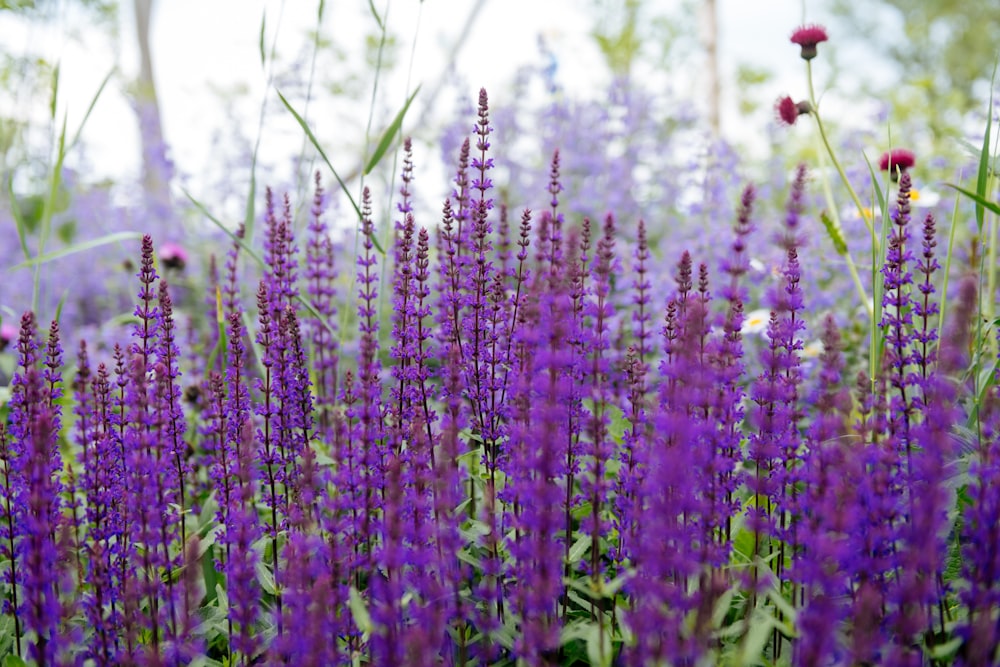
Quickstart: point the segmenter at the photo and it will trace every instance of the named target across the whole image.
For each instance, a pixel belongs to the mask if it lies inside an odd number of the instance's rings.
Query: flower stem
[[[818,109],[818,104],[815,95],[810,61],[806,61],[810,104],[812,108],[812,114],[816,122],[822,141],[831,160],[859,212],[862,219],[868,228],[869,232],[873,232],[872,224],[865,215],[865,209],[839,161],[837,159],[834,151],[828,140]]]

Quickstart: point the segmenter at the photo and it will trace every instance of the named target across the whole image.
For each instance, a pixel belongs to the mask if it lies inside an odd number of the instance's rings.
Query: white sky
[[[211,169],[214,152],[211,137],[230,122],[238,122],[245,136],[255,138],[261,101],[268,94],[263,149],[266,154],[291,144],[290,154],[297,153],[302,135],[273,93],[266,92],[266,75],[259,62],[258,39],[262,14],[266,13],[268,44],[277,35],[278,50],[286,63],[308,46],[303,35],[314,25],[317,3],[311,0],[159,0],[154,11],[152,38],[156,79],[166,136],[175,163],[193,191],[198,192],[198,178]],[[559,60],[559,76],[570,94],[595,96],[604,82],[602,60],[587,32],[593,26],[588,0],[488,0],[454,67],[468,85],[470,98],[484,85],[493,99],[507,92],[517,66],[539,60],[537,40],[541,33]],[[772,99],[785,92],[804,91],[803,66],[787,36],[803,19],[803,0],[718,0],[723,98],[723,126],[727,136],[759,132],[760,118],[750,121],[738,117],[732,83],[737,64],[748,63],[774,73]],[[51,25],[32,25],[5,17],[0,23],[0,41],[10,53],[40,53],[61,63],[60,110],[68,110],[70,132],[74,131],[98,85],[117,60],[104,32],[92,29],[75,40],[64,37],[80,19],[68,11]],[[389,0],[388,26],[400,39],[398,72],[381,86],[380,103],[385,109],[398,108],[405,97],[406,72],[418,17],[412,85],[432,86],[445,67],[448,48],[454,43],[474,0]],[[139,170],[139,142],[135,118],[118,83],[101,98],[84,132],[91,169],[89,178],[133,179]],[[358,73],[357,37],[372,26],[365,0],[346,2],[327,1],[323,36],[347,51]],[[130,2],[124,0],[120,20],[119,60],[127,78],[135,75],[139,65]],[[232,118],[227,118],[215,90],[240,87],[248,92]],[[322,116],[330,95],[317,92],[318,102],[310,114],[320,139],[336,144],[335,133],[323,125]],[[675,88],[702,97],[696,67],[679,73]],[[369,106],[370,82],[364,82],[365,99],[350,101],[349,110],[362,128]],[[822,0],[809,2],[805,18],[811,22],[826,22]],[[676,12],[680,3],[670,0],[647,0],[667,13]],[[437,100],[446,118],[453,112],[453,96],[443,95]],[[338,146],[330,144],[328,153],[341,171],[351,167],[335,158]],[[36,100],[32,108],[45,114],[47,102]],[[384,13],[387,0],[376,0],[375,5]],[[419,97],[409,118],[421,112]]]

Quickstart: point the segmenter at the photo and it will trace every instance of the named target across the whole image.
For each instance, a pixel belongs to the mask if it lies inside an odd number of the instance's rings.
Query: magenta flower
[[[880,157],[879,164],[879,168],[884,171],[889,170],[893,182],[897,181],[898,177],[898,173],[904,172],[915,165],[915,156],[913,152],[907,149],[898,148],[885,153]]]
[[[794,44],[801,46],[801,57],[807,61],[813,59],[817,54],[817,45],[828,40],[828,36],[826,30],[823,26],[812,24],[814,25],[804,25],[796,29],[792,34],[790,40]]]
[[[812,108],[809,102],[804,100],[797,103],[789,96],[781,96],[775,103],[775,112],[777,120],[782,124],[790,126],[794,124],[799,116],[810,113]]]
[[[16,327],[10,323],[4,322],[0,327],[0,352],[7,348],[10,343],[18,336],[18,331]]]
[[[184,269],[189,259],[189,252],[180,244],[169,242],[161,244],[159,254],[160,260],[164,267],[171,269],[182,270]]]

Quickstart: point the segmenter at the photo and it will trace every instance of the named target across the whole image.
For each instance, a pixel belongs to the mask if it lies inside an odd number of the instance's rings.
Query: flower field
[[[265,191],[259,243],[244,223],[218,240],[204,281],[190,280],[198,253],[147,234],[131,243],[132,315],[93,341],[59,320],[43,323],[30,311],[0,327],[10,384],[0,423],[0,657],[12,665],[413,665],[970,665],[1000,662],[1000,384],[996,282],[997,188],[989,163],[989,123],[975,182],[949,190],[962,204],[950,220],[915,206],[921,157],[894,145],[859,177],[829,142],[812,87],[812,59],[823,56],[826,29],[808,24],[791,35],[809,69],[809,99],[779,98],[774,110],[784,125],[815,123],[844,210],[818,201],[817,166],[802,164],[768,193],[782,208],[762,207],[761,187],[742,183],[726,217],[688,246],[671,241],[649,220],[577,213],[564,150],[552,152],[546,176],[529,184],[542,206],[523,208],[502,185],[490,100],[482,90],[451,163],[453,189],[436,219],[421,219],[414,206],[421,157],[405,139],[389,235],[378,235],[380,196],[369,186],[343,210],[329,210],[330,184],[316,172],[309,203]],[[968,210],[979,251],[963,257],[950,230]],[[331,239],[336,216],[357,227],[347,253]],[[817,267],[832,255],[835,276]]]

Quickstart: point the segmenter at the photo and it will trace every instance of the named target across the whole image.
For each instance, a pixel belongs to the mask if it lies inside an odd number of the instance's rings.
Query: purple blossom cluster
[[[852,379],[844,332],[827,316],[818,329],[824,348],[815,364],[804,363],[809,303],[804,292],[807,169],[797,169],[776,239],[757,239],[756,188],[745,187],[718,267],[681,250],[673,258],[672,285],[653,283],[657,258],[644,221],[573,219],[561,202],[563,155],[554,154],[546,186],[548,206],[514,215],[494,200],[492,129],[485,91],[468,139],[461,145],[452,195],[433,224],[417,220],[411,205],[414,161],[406,142],[398,218],[381,254],[368,189],[363,192],[353,284],[357,347],[340,346],[352,333],[338,329],[338,273],[318,177],[302,256],[298,254],[291,202],[266,194],[264,272],[254,291],[255,308],[244,307],[237,243],[229,253],[211,310],[219,325],[205,344],[189,346],[178,336],[170,285],[158,274],[152,238],[142,239],[132,337],[94,368],[86,343],[78,349],[75,373],[67,371],[56,322],[43,343],[31,312],[21,322],[10,402],[0,429],[0,562],[8,651],[40,665],[376,665],[561,664],[696,665],[716,662],[786,664],[990,664],[999,658],[1000,568],[1000,398],[995,380],[970,387],[962,379],[974,348],[977,284],[966,278],[945,332],[937,332],[935,220],[911,231],[910,174],[901,171],[883,271],[880,372]],[[779,281],[761,304],[748,303],[749,247],[773,242],[783,255]],[[744,311],[759,305],[770,312],[762,347],[744,346]]]

